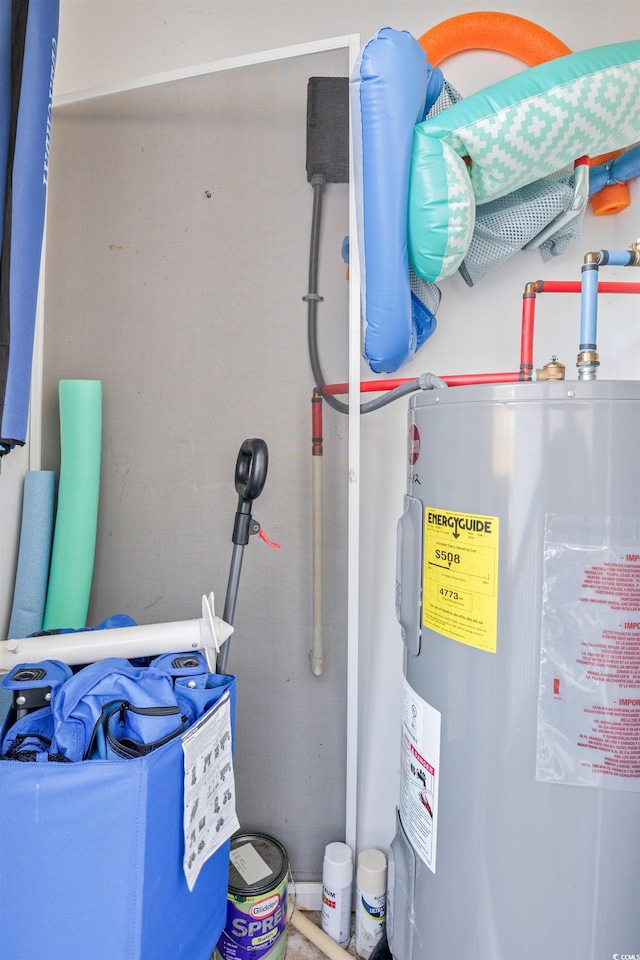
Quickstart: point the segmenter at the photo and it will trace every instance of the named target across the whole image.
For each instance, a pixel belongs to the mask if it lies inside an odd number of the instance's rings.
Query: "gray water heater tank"
[[[405,647],[402,731],[401,798],[389,866],[388,940],[394,960],[604,960],[640,954],[640,385],[631,381],[565,381],[448,388],[417,395],[410,401],[407,464],[408,491],[398,529],[396,605]]]

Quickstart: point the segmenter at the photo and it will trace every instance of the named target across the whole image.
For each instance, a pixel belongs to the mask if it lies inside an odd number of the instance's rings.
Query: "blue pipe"
[[[588,254],[582,267],[581,280],[581,304],[580,353],[587,352],[596,354],[597,348],[597,318],[598,272],[600,266],[638,266],[639,253],[633,249],[629,250],[613,251],[601,250],[594,254]],[[591,363],[582,362],[579,355],[578,365],[580,379],[589,379],[594,378],[598,364],[596,355]]]
[[[585,262],[582,267],[581,282],[581,315],[580,338],[580,350],[596,351],[598,272],[599,262]]]
[[[635,252],[631,250],[613,251],[602,250],[597,252],[600,258],[598,262],[602,266],[632,266],[637,265],[637,256]]]

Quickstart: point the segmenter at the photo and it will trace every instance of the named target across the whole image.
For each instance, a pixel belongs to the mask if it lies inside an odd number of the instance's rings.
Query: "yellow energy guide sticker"
[[[495,517],[452,512],[426,506],[424,527],[423,606],[423,625],[452,639],[489,652],[496,652],[497,630],[498,563],[499,543],[499,518]]]

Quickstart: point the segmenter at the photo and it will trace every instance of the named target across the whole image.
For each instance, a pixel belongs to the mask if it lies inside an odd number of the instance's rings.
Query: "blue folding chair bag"
[[[3,956],[23,960],[209,960],[226,922],[229,854],[228,840],[203,866],[191,893],[183,872],[184,837],[183,828],[184,761],[181,738],[177,737],[143,757],[121,760],[90,760],[79,762],[32,762],[0,761],[0,938]],[[230,692],[232,732],[235,713],[235,677],[216,677],[216,693]]]

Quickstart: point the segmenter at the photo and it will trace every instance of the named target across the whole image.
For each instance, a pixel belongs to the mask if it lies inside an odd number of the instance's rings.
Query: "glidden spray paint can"
[[[233,836],[230,846],[229,881],[226,924],[215,951],[215,960],[286,960],[287,880],[289,868],[287,853],[279,842],[267,835],[247,833]]]

